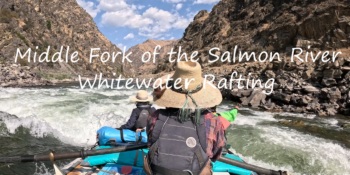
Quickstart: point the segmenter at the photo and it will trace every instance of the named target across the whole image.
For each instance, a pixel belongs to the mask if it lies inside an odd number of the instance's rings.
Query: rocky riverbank
[[[246,63],[237,65],[230,71],[225,74],[217,74],[216,76],[225,78],[230,78],[232,72],[236,72],[245,78],[256,79],[261,79],[263,84],[268,78],[274,78],[275,82],[273,86],[273,93],[266,95],[263,90],[271,91],[268,89],[260,88],[258,83],[254,88],[251,82],[248,83],[249,88],[241,89],[238,88],[238,82],[234,82],[233,90],[227,89],[222,91],[223,97],[240,103],[244,106],[259,108],[270,111],[280,111],[302,113],[314,113],[320,116],[332,116],[338,113],[345,115],[350,116],[350,56],[338,58],[335,62],[324,63],[320,60],[313,63],[297,62],[283,61],[287,58],[281,61],[276,60],[271,63],[262,64],[260,63]],[[242,81],[242,85],[248,82]],[[210,71],[207,73],[216,73]]]
[[[224,98],[239,103],[243,106],[257,108],[271,112],[288,112],[312,114],[316,114],[320,116],[331,116],[339,114],[350,116],[350,51],[345,49],[342,56],[338,57],[335,62],[331,62],[325,63],[320,60],[314,62],[304,62],[298,61],[294,62],[290,62],[290,58],[285,57],[280,61],[276,59],[270,63],[250,62],[232,65],[222,65],[219,67],[203,67],[203,76],[211,74],[215,76],[214,84],[218,85],[220,80],[227,79],[226,89],[222,87],[221,91]],[[272,93],[267,95],[262,91],[270,92],[271,90],[264,87],[261,87],[259,83],[254,86],[251,81],[247,83],[247,79],[261,80],[261,85],[265,84],[267,80],[272,78],[275,80]],[[146,79],[150,79],[154,80],[172,72],[160,72],[157,74],[139,75],[138,80]],[[230,89],[229,81],[233,72],[237,72],[237,76],[232,78],[237,78],[241,75],[244,80],[240,82],[244,88],[240,89],[238,85],[238,81],[233,81],[232,88]]]
[[[44,79],[37,73],[33,72],[29,66],[22,66],[15,64],[14,64],[7,66],[0,64],[0,87],[20,87],[41,86],[47,86],[54,85],[51,81]]]
[[[190,53],[197,50],[199,59],[205,74],[213,74],[219,81],[223,78],[230,79],[231,74],[236,71],[238,75],[242,75],[246,79],[260,79],[265,83],[270,77],[276,80],[273,87],[273,94],[265,95],[262,90],[249,84],[247,89],[239,89],[237,84],[231,89],[222,90],[223,96],[228,99],[239,102],[245,106],[250,106],[272,111],[282,111],[302,113],[315,113],[321,116],[330,116],[338,113],[350,116],[350,94],[349,90],[350,84],[350,49],[350,6],[349,1],[341,0],[326,0],[312,1],[288,0],[272,1],[258,0],[254,1],[248,0],[242,1],[222,0],[209,12],[202,10],[194,18],[193,22],[187,27],[183,36],[176,45],[175,51],[181,46],[183,52]],[[227,60],[212,62],[216,57],[208,52],[211,48],[217,47],[216,56],[225,58],[225,51],[233,52],[236,46],[242,51],[250,53],[254,52],[258,55],[264,51],[280,53],[282,61],[275,60],[270,63],[244,63],[228,62]],[[311,60],[311,53],[314,58],[318,53],[327,51],[331,53],[335,50],[344,52],[334,62],[323,63],[319,58],[314,64]],[[290,58],[293,48],[301,48],[309,54],[309,62],[291,62]],[[175,64],[165,61],[158,64],[156,73],[165,71],[169,72],[174,70]],[[248,84],[243,80],[242,84]],[[306,54],[300,57],[305,58]]]
[[[36,68],[32,68],[28,66],[22,66],[19,64],[14,64],[8,65],[0,64],[0,87],[22,87],[45,86],[54,86],[57,84],[65,84],[74,82],[78,82],[79,80],[78,76],[74,76],[69,74],[46,73],[42,72]],[[90,80],[94,80],[94,77],[90,76],[84,76],[80,79],[85,82],[88,77]]]

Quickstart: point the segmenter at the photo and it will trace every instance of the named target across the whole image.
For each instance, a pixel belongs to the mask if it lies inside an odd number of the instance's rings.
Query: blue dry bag
[[[114,128],[108,127],[101,127],[97,132],[98,142],[99,140],[99,145],[111,145],[120,143],[139,142],[143,143],[147,143],[147,136],[146,131],[142,131],[137,133],[131,130],[125,129],[118,130]]]

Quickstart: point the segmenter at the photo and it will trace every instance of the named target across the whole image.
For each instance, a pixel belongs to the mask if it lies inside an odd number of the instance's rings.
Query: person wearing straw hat
[[[158,88],[153,90],[154,103],[161,107],[165,107],[165,109],[159,109],[150,115],[147,126],[148,143],[150,148],[148,153],[144,160],[144,170],[147,174],[160,175],[209,175],[213,173],[212,168],[211,161],[214,162],[220,158],[223,147],[226,141],[224,137],[224,132],[221,121],[210,111],[210,107],[220,104],[222,100],[222,96],[219,90],[214,85],[209,82],[205,82],[202,76],[201,66],[196,62],[178,62],[176,69],[174,74],[162,77],[162,84],[160,83]]]
[[[131,100],[136,102],[136,108],[134,108],[129,119],[127,123],[123,125],[119,128],[117,129],[127,129],[135,131],[139,131],[144,129],[145,128],[147,124],[147,120],[148,116],[156,110],[156,109],[152,107],[150,103],[153,99],[153,97],[148,96],[148,95],[147,91],[143,90],[139,90],[141,91],[138,91],[136,96],[131,97]]]

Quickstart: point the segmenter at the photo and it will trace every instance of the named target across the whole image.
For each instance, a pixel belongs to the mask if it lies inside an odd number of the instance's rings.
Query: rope
[[[190,97],[193,103],[196,107],[194,117],[194,123],[198,124],[200,123],[201,109],[193,97],[192,94],[197,92],[201,90],[203,86],[203,84],[202,83],[192,90],[187,90],[182,88],[176,89],[175,88],[174,83],[173,81],[169,82],[172,84],[172,90],[186,95],[186,100],[184,104],[180,110],[180,120],[181,122],[185,122],[189,115],[190,117],[191,113],[191,110],[188,102]]]

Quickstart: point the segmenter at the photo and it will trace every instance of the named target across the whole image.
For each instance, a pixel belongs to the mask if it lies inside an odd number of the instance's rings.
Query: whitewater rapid
[[[0,88],[0,110],[19,117],[2,119],[6,126],[9,133],[15,133],[18,127],[23,126],[29,129],[31,135],[40,138],[50,134],[65,143],[81,147],[89,147],[95,143],[96,131],[103,126],[118,127],[127,121],[135,104],[128,99],[138,91],[136,89],[128,90],[94,89],[80,89],[79,86],[71,85],[72,86],[49,88]],[[350,174],[350,150],[341,143],[331,140],[319,137],[284,126],[278,125],[278,121],[283,120],[275,117],[276,114],[258,111],[247,108],[242,108],[236,120],[227,131],[228,133],[228,142],[234,149],[237,155],[241,156],[246,162],[267,168],[278,170],[287,170],[293,174],[310,174],[331,175],[338,174],[345,175]],[[305,118],[311,124],[335,130],[340,130],[337,119],[318,119],[313,115],[309,115],[282,113],[278,115],[288,116],[296,118]],[[218,107],[218,111],[222,112],[233,108],[234,104],[225,101]],[[149,94],[152,92],[148,89]]]

